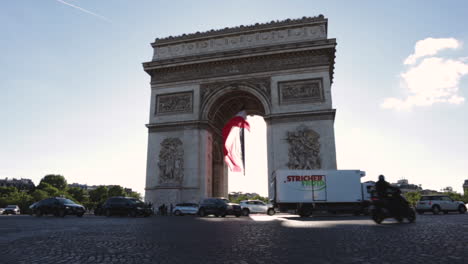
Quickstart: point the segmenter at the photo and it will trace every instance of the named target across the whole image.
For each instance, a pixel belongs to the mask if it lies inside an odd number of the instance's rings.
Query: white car
[[[8,205],[4,210],[2,214],[20,214],[20,207],[19,209],[18,205]]]
[[[242,211],[243,216],[247,216],[251,213],[265,213],[269,215],[274,215],[275,211],[272,204],[266,204],[265,202],[258,200],[244,200],[246,201],[241,201],[240,204]]]
[[[446,195],[424,195],[416,205],[416,211],[420,214],[427,212],[431,212],[434,214],[438,214],[442,212],[446,214],[450,211],[457,211],[461,214],[466,213],[467,209],[464,203],[460,201],[455,201]]]
[[[177,205],[173,208],[172,213],[174,215],[179,216],[183,215],[188,214],[194,215],[198,213],[199,206],[195,203],[182,203],[180,204],[175,204]]]

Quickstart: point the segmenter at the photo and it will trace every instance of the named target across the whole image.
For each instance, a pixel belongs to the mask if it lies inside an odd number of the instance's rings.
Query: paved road
[[[339,216],[335,217],[314,217],[303,219],[290,215],[277,215],[272,217],[264,215],[254,215],[250,217],[203,218],[187,216],[179,217],[166,217],[156,216],[148,218],[106,217],[87,216],[80,218],[69,216],[64,218],[20,216],[0,216],[0,263],[146,263],[337,263],[468,263],[468,214],[428,215],[419,216],[415,224],[399,224],[390,220],[378,226],[366,217]]]

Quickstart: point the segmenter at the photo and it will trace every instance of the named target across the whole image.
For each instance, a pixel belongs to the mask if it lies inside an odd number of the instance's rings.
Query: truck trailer
[[[327,211],[331,213],[351,213],[358,214],[365,213],[370,204],[371,196],[370,192],[373,185],[371,182],[361,183],[361,178],[365,176],[365,172],[358,170],[278,170],[273,173],[272,181],[271,181],[273,193],[270,197],[274,204],[276,210],[283,212],[293,212],[303,217],[307,217],[318,211]]]

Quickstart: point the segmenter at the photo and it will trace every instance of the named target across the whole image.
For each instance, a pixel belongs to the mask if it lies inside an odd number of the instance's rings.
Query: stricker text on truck
[[[287,180],[288,182],[307,181],[322,181],[323,179],[323,175],[308,175],[304,176],[287,176]]]

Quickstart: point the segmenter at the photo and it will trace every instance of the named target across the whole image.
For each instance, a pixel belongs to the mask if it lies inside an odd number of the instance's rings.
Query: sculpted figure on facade
[[[184,152],[183,145],[182,141],[178,138],[165,138],[161,144],[161,149],[159,155],[159,160],[158,164],[159,170],[159,183],[163,185],[167,184],[171,185],[172,184],[178,185],[182,184],[184,176],[184,162],[183,158]]]
[[[321,169],[319,134],[312,130],[304,126],[299,126],[296,131],[288,132],[287,136],[287,140],[289,144],[289,157],[288,168],[291,169],[307,170],[314,169]]]
[[[186,93],[168,94],[158,95],[157,100],[157,113],[171,113],[188,112],[192,112],[192,92]]]

